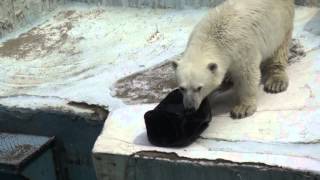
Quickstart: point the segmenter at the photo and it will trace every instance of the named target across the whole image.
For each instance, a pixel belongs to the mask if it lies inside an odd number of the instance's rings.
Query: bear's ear
[[[172,66],[174,70],[176,70],[178,66],[178,62],[176,61],[172,61]]]
[[[216,63],[211,63],[209,64],[208,65],[208,69],[213,73],[217,70],[218,66]]]

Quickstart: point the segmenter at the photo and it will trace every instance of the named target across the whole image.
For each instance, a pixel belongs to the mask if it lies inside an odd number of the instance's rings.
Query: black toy
[[[182,93],[178,90],[174,90],[153,110],[149,111],[144,115],[148,138],[150,142],[154,145],[162,147],[182,147],[187,146],[194,142],[200,135],[208,126],[212,118],[210,105],[208,99],[204,99],[198,110],[194,113],[190,114],[185,111],[183,103],[183,97]]]

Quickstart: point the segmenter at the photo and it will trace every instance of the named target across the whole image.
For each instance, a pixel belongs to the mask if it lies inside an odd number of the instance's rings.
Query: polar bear
[[[220,85],[227,74],[231,76],[237,99],[236,105],[231,109],[231,117],[236,118],[243,118],[254,114],[257,108],[257,93],[262,74],[266,79],[264,82],[264,90],[269,93],[277,93],[285,91],[287,89],[289,82],[286,70],[288,55],[288,44],[290,43],[293,29],[294,7],[294,0],[228,0],[209,12],[195,27],[190,36],[188,43],[181,59],[177,61],[173,62],[177,82],[184,96],[183,101],[185,108],[193,112],[198,109],[203,99],[209,95]]]

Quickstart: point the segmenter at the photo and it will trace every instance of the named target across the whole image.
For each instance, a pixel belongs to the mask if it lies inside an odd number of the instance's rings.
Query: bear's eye
[[[183,87],[179,87],[180,91],[185,92],[186,90],[187,89]]]
[[[208,69],[213,73],[217,70],[218,66],[216,63],[211,63],[209,64],[208,65]]]
[[[202,86],[200,86],[196,88],[195,91],[196,92],[200,92],[202,90]]]

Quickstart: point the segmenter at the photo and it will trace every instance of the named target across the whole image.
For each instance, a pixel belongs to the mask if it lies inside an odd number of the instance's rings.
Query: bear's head
[[[186,110],[192,112],[198,110],[202,102],[210,93],[218,88],[222,82],[225,76],[226,72],[226,65],[222,59],[216,56],[207,54],[199,53],[190,53],[187,51],[180,60],[172,62],[172,65],[175,71],[176,79],[179,88],[183,95],[183,102]]]

